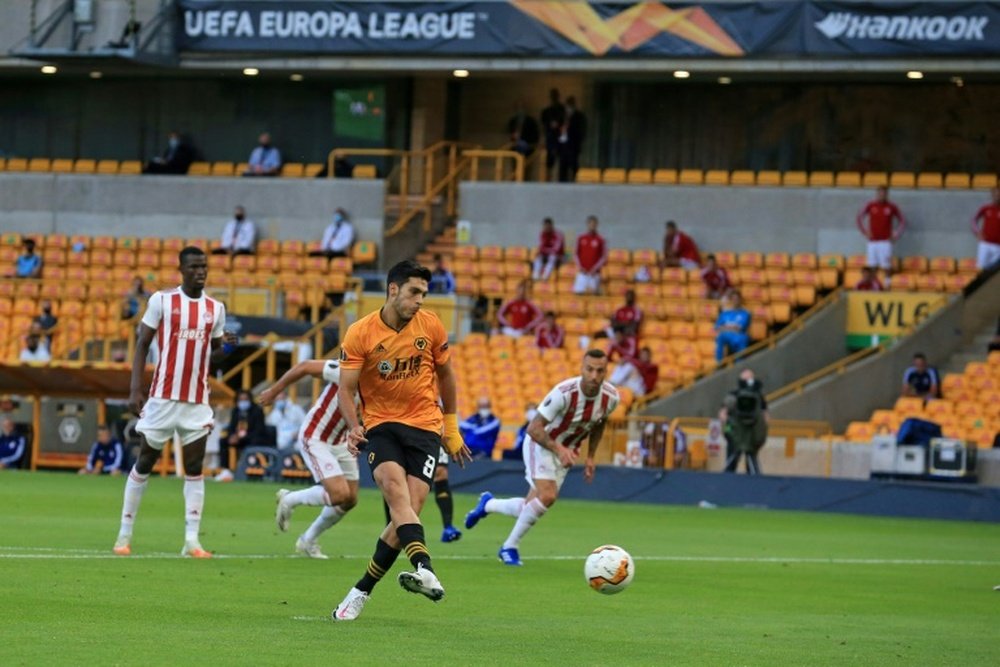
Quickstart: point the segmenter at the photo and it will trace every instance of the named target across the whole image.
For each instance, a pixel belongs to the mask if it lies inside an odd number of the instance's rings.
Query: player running
[[[204,293],[208,265],[205,253],[197,247],[187,246],[179,252],[179,270],[182,280],[180,288],[158,291],[150,297],[139,327],[131,375],[129,409],[140,416],[135,428],[141,439],[140,454],[126,481],[119,534],[113,549],[114,554],[130,556],[133,526],[149,476],[166,443],[173,441],[175,434],[182,444],[185,478],[183,493],[185,504],[185,541],[181,555],[196,558],[210,558],[212,554],[201,547],[199,536],[204,500],[203,462],[207,437],[213,427],[213,412],[209,404],[208,372],[210,363],[222,354],[221,343],[236,344],[235,334],[224,333],[225,311],[223,304]],[[155,335],[159,354],[147,398],[142,388],[147,355]]]
[[[307,415],[299,433],[297,446],[317,485],[293,492],[283,488],[277,492],[276,524],[281,531],[287,531],[293,509],[300,505],[323,506],[321,513],[296,542],[296,551],[312,558],[327,559],[316,542],[319,536],[338,522],[357,504],[359,472],[356,456],[349,454],[345,437],[347,426],[339,408],[338,393],[340,377],[340,362],[336,360],[309,360],[298,364],[287,372],[272,386],[261,393],[258,400],[263,405],[270,405],[285,388],[305,377],[320,378],[328,383]]]
[[[577,460],[580,447],[585,437],[589,438],[584,471],[584,480],[591,483],[595,470],[594,456],[603,435],[607,417],[619,404],[619,395],[615,387],[606,381],[608,357],[602,350],[590,349],[583,358],[581,375],[561,382],[552,389],[538,407],[536,415],[529,424],[522,449],[526,470],[526,478],[531,488],[526,498],[495,499],[490,492],[483,492],[476,507],[466,515],[465,526],[470,530],[489,513],[500,513],[516,517],[516,523],[498,553],[499,560],[510,566],[522,566],[518,549],[521,539],[555,502],[569,469]]]

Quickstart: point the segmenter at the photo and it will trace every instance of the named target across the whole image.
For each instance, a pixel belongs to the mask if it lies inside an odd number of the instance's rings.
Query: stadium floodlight
[[[453,76],[457,78],[466,78],[470,76],[469,70],[463,69],[454,69],[453,72]]]
[[[89,77],[92,79],[98,79],[102,78],[103,74],[101,71],[94,70],[89,73]]]
[[[302,74],[298,73],[294,73],[289,76],[291,81],[295,82],[299,82],[303,81],[304,77]]]
[[[247,76],[257,76],[259,73],[259,69],[254,67],[247,67],[243,69],[243,74]]]
[[[691,75],[689,71],[683,70],[677,70],[673,72],[674,78],[681,79],[685,79],[690,78]]]
[[[924,78],[924,74],[920,71],[912,70],[906,73],[906,78],[913,80],[919,80]]]
[[[958,87],[964,87],[964,81],[963,77],[959,76],[952,76],[949,81]]]
[[[56,66],[50,65],[43,65],[40,70],[42,74],[51,75],[57,73],[58,70]]]
[[[730,77],[726,76],[720,76],[717,80],[719,84],[724,85],[728,85],[732,83],[732,79]]]

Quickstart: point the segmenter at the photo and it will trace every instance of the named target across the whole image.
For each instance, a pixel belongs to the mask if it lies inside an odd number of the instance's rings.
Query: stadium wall
[[[866,247],[854,221],[859,208],[873,197],[873,188],[797,188],[597,185],[559,184],[501,184],[480,182],[462,184],[461,217],[472,223],[472,243],[479,245],[535,245],[542,217],[551,216],[570,241],[585,230],[585,217],[594,213],[601,221],[601,231],[613,247],[662,248],[665,220],[674,219],[704,250],[769,251],[863,254]],[[976,241],[969,228],[969,219],[989,198],[986,192],[947,190],[891,190],[890,194],[910,223],[896,247],[896,256],[925,255],[975,256]]]
[[[380,180],[204,178],[171,176],[102,176],[6,173],[0,176],[0,230],[26,233],[103,234],[160,237],[176,236],[218,238],[235,205],[243,204],[249,217],[257,223],[259,238],[296,239],[320,239],[335,209],[342,206],[351,215],[359,240],[372,240],[381,245],[383,233],[384,182]]]
[[[829,421],[837,432],[842,432],[850,421],[868,419],[874,406],[891,406],[899,396],[903,372],[911,363],[913,354],[920,351],[926,354],[931,365],[939,365],[997,318],[997,296],[1000,292],[1000,272],[996,272],[968,297],[958,297],[925,320],[913,334],[899,340],[884,353],[861,361],[842,373],[832,375],[799,394],[794,394],[770,405],[772,416],[781,419],[809,419]]]

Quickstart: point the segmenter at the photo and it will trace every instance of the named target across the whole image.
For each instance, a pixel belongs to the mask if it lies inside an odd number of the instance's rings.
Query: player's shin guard
[[[359,590],[365,593],[371,593],[375,585],[382,579],[392,566],[401,551],[393,548],[380,538],[377,542],[375,551],[368,565],[365,573],[355,586]]]
[[[142,496],[147,486],[149,475],[140,475],[134,468],[130,471],[125,485],[119,537],[131,537],[133,526],[141,501]]]
[[[304,539],[315,542],[321,534],[337,523],[346,513],[338,506],[328,506],[323,508],[319,515],[309,527],[303,535]]]
[[[425,544],[423,526],[418,523],[403,524],[397,528],[397,536],[406,554],[413,566],[422,565],[426,569],[433,571],[430,555]]]
[[[186,476],[183,491],[185,503],[185,541],[189,543],[199,541],[199,530],[204,506],[205,486],[203,474],[195,476]]]
[[[520,541],[527,532],[548,509],[539,499],[535,498],[525,504],[508,538],[503,545],[504,548],[518,548]]]
[[[435,498],[442,517],[442,522],[445,527],[452,526],[453,522],[453,500],[448,479],[434,481],[434,486]]]

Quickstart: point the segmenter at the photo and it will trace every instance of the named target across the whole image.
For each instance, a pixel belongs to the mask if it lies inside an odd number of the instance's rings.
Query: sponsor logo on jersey
[[[384,360],[378,363],[378,368],[379,372],[384,376],[388,376],[392,372],[394,367],[392,362],[388,360]]]
[[[384,360],[379,363],[378,370],[382,375],[384,380],[393,381],[409,379],[416,376],[419,372],[422,360],[422,356],[418,354],[408,357],[402,357],[391,360]]]
[[[386,348],[381,344],[383,343],[379,343],[374,350],[374,353],[378,354],[379,353],[384,353],[386,352]]]
[[[426,338],[422,337],[416,337],[413,342],[414,346],[419,350],[423,351],[427,346],[428,342]]]
[[[177,340],[204,340],[206,337],[206,331],[203,329],[195,329],[186,328],[177,330]]]
[[[202,318],[205,323],[212,323],[214,318],[214,315],[210,312],[206,311],[202,314]]]

